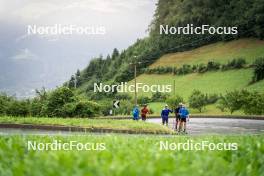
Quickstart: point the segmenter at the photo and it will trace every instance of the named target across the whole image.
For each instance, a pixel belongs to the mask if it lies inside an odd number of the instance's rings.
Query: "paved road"
[[[206,118],[194,118],[187,122],[187,130],[189,134],[194,135],[199,134],[197,135],[204,134],[253,134],[264,133],[264,120],[254,120],[240,119],[236,119]],[[161,119],[148,119],[149,122],[157,123],[161,124]],[[169,127],[172,128],[172,127],[175,122],[173,118],[172,117],[169,121]]]
[[[253,134],[264,133],[264,120],[254,120],[238,119],[204,118],[192,118],[187,124],[187,128],[188,134],[192,135],[215,134]],[[43,130],[27,129],[2,128],[1,128],[0,129],[0,135],[20,134],[25,135],[81,135],[104,135],[101,133],[90,133],[78,132],[56,131],[52,130],[52,131]],[[161,124],[161,119],[148,119],[147,121],[149,122]],[[169,127],[172,128],[173,124],[174,123],[175,123],[173,118],[170,118],[169,123]]]

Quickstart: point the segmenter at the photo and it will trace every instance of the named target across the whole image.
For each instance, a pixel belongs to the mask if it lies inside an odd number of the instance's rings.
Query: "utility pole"
[[[137,104],[137,78],[136,80],[137,76],[137,64],[141,64],[141,62],[136,62],[136,61],[133,63],[131,63],[129,64],[134,66],[134,82],[135,90],[134,95],[135,107]],[[135,59],[137,56],[134,56]]]
[[[137,104],[137,87],[136,89],[137,83],[137,79],[136,81],[137,73],[137,66],[135,62],[134,67],[134,79],[135,93],[135,107]]]
[[[175,98],[176,92],[176,82],[174,78],[173,81],[173,94]]]

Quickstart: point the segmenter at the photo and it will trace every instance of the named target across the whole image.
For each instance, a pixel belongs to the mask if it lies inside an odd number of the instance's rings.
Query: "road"
[[[197,135],[220,134],[253,134],[264,133],[264,120],[258,120],[238,119],[216,118],[194,118],[187,122],[187,130],[189,135]],[[5,128],[0,128],[0,135],[21,135],[19,134],[26,135],[86,135],[90,134],[102,135],[105,133],[95,133],[73,132],[63,131],[47,130],[27,129]],[[161,125],[161,119],[147,119],[148,122],[156,123]],[[174,118],[170,118],[169,122],[169,126],[171,129],[174,123],[175,123]]]
[[[215,118],[194,118],[187,122],[187,128],[188,134],[194,135],[209,134],[253,134],[264,133],[264,120],[258,120],[238,119],[237,119]],[[158,123],[161,124],[161,119],[148,119],[148,122]],[[174,118],[170,118],[169,123],[169,127],[172,128],[172,127],[175,122]]]

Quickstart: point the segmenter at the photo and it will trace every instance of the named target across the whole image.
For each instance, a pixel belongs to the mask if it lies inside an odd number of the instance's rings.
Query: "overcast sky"
[[[146,31],[154,14],[156,1],[152,0],[53,0],[0,0],[0,83],[0,89],[9,91],[19,93],[43,86],[51,88],[61,84],[73,74],[78,68],[82,69],[88,64],[90,59],[101,54],[105,55],[112,52],[115,47],[121,50],[126,48],[135,42],[137,38],[141,38],[147,35]],[[27,26],[30,25],[46,26],[55,24],[85,26],[101,26],[105,27],[106,35],[34,35],[27,35]],[[19,91],[17,87],[21,87]]]

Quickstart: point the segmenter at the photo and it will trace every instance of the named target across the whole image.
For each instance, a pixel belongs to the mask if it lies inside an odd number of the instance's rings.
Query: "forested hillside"
[[[145,38],[137,40],[133,45],[122,51],[115,50],[114,48],[113,53],[104,58],[102,56],[93,59],[85,69],[76,73],[77,82],[76,86],[81,88],[78,92],[91,97],[94,82],[107,82],[113,85],[115,82],[128,81],[133,78],[133,68],[131,67],[131,63],[142,62],[138,66],[139,73],[142,73],[144,69],[164,54],[177,52],[178,51],[184,51],[193,49],[203,45],[219,41],[223,41],[236,39],[244,37],[255,37],[261,39],[264,37],[264,17],[263,13],[264,9],[264,4],[259,0],[200,0],[196,1],[188,0],[158,0],[157,7],[153,19],[149,26],[149,36]],[[175,26],[184,26],[187,24],[192,24],[195,26],[199,26],[203,24],[208,24],[212,26],[238,26],[238,35],[211,35],[207,34],[201,35],[160,35],[159,28],[161,24]],[[69,82],[69,87],[74,87],[74,78],[73,76]]]

